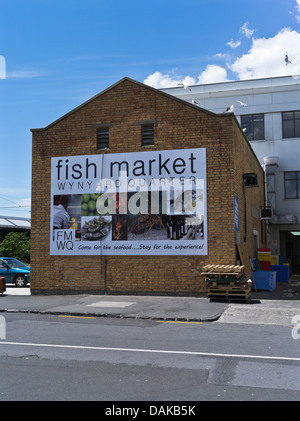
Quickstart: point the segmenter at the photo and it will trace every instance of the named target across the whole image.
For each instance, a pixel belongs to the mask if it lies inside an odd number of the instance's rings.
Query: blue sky
[[[0,0],[0,68],[0,130],[1,161],[0,170],[0,215],[30,216],[30,206],[31,172],[31,128],[44,127],[90,98],[126,76],[155,87],[175,86],[181,81],[193,84],[295,74],[300,74],[300,0],[232,0],[227,2],[219,0],[88,0],[84,2],[75,0]],[[293,60],[291,65],[285,67],[284,56],[286,51]],[[5,79],[3,75],[3,58],[5,62]]]

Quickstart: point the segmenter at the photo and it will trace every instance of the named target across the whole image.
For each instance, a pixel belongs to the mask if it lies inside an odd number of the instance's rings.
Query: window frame
[[[150,146],[154,145],[155,140],[154,125],[153,123],[147,123],[145,124],[141,124],[141,142],[142,146]]]
[[[109,148],[110,136],[110,128],[114,125],[111,123],[106,124],[98,123],[92,126],[94,127],[92,128],[96,129],[96,144],[97,150],[107,149]],[[107,133],[107,138],[103,137],[104,140],[100,141],[99,140],[99,134],[100,132]]]
[[[254,114],[247,114],[241,115],[241,125],[242,129],[246,129],[245,134],[245,135],[249,141],[261,141],[265,140],[265,117],[264,113],[256,113]],[[256,137],[255,134],[255,124],[254,118],[258,116],[262,116],[262,121],[257,121],[256,123],[262,125],[262,129],[259,126],[259,132],[262,130],[262,136]],[[251,133],[247,134],[247,130],[248,126],[246,124],[243,120],[245,118],[251,118]],[[250,137],[251,134],[251,139]]]
[[[140,132],[141,146],[144,147],[151,146],[155,145],[156,135],[156,131],[155,127],[157,126],[157,119],[152,119],[154,120],[144,120],[136,121],[136,125],[141,127],[140,128]],[[150,139],[150,140],[145,139],[147,136],[147,134],[142,132],[144,131],[147,126],[148,130],[151,126],[152,135]],[[149,132],[148,135],[149,137]]]
[[[290,200],[300,199],[300,171],[288,171],[284,172],[284,198]],[[292,189],[295,193],[292,198],[292,194],[287,195],[287,189],[288,191],[287,184],[293,185],[291,184],[293,183],[294,184],[294,188]],[[295,176],[293,177],[292,175],[294,172]]]
[[[286,111],[282,112],[282,138],[285,139],[299,138],[300,136],[300,110],[295,110],[291,111]],[[292,122],[293,128],[292,126],[292,135],[287,135],[287,130],[288,132],[291,128],[289,128],[285,127],[285,122]],[[285,118],[286,115],[287,117],[287,114],[293,114],[293,118]],[[298,121],[299,126],[297,129],[296,125],[296,122]],[[299,117],[296,116],[296,113],[298,113]],[[298,129],[298,134],[297,132]]]

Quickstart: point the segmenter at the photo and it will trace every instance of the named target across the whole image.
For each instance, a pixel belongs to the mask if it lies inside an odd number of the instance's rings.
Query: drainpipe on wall
[[[256,187],[258,186],[257,181],[257,174],[255,173],[244,173],[243,176],[243,187],[244,207],[244,242],[248,241],[247,240],[247,208],[245,187]]]
[[[268,169],[273,166],[275,174],[275,172],[278,166],[279,158],[278,156],[268,156],[263,158],[264,162],[262,166],[264,170],[265,186],[265,204],[266,208],[270,205],[272,209],[272,213],[275,212],[275,202],[274,200],[274,205],[273,207],[271,201],[269,204],[268,196]],[[269,249],[270,247],[270,222],[267,218],[266,220],[266,245]],[[274,192],[269,192],[270,193],[276,194],[275,191],[275,185],[274,188]]]
[[[107,271],[107,256],[105,256],[104,269],[104,294],[108,293],[107,292],[107,275],[106,277]],[[103,175],[104,161],[104,157],[107,152],[107,147],[105,147],[105,151],[102,155],[101,172],[101,176],[100,181],[101,179],[101,187],[102,185]],[[100,263],[101,261],[100,267],[100,271],[102,270],[103,266],[103,259],[102,246],[102,242],[103,240],[101,238],[100,243],[101,247],[100,248]]]
[[[262,163],[262,167],[264,171],[264,183],[265,187],[264,191],[265,197],[265,206],[268,206],[267,191],[267,174],[266,170],[267,170],[266,166],[267,166],[265,162],[263,165]],[[265,239],[265,243],[266,247],[268,247],[269,241],[269,222],[270,221],[266,220],[266,226]]]
[[[244,207],[244,242],[248,241],[247,240],[247,219],[246,202],[245,185],[245,175],[243,175],[243,189]]]

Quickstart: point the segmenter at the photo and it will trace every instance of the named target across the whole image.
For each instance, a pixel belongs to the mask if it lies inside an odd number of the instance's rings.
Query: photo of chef
[[[53,229],[75,229],[76,231],[75,238],[80,239],[81,218],[81,195],[77,194],[78,195],[54,195],[53,200],[52,217]]]

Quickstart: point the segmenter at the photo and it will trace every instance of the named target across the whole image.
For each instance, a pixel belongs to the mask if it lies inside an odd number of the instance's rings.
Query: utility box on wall
[[[262,222],[251,215],[251,205],[259,209],[264,203],[264,174],[258,161],[233,114],[215,114],[130,79],[125,78],[45,128],[33,129],[31,250],[31,290],[33,294],[70,293],[117,293],[198,295],[207,288],[199,275],[204,264],[237,264],[236,232],[249,233],[240,241],[250,257],[253,251],[252,234],[254,227],[259,233],[260,245],[264,247],[264,235]],[[250,186],[246,185],[245,174],[251,175]]]

